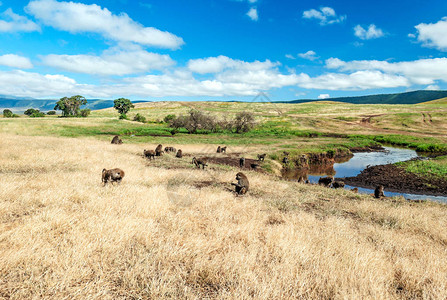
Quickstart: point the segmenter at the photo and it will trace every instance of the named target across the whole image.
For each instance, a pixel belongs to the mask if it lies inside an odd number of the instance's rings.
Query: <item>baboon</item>
[[[374,196],[375,198],[379,198],[384,197],[384,189],[383,185],[380,185],[376,187],[374,192]]]
[[[284,156],[289,156],[290,153],[286,151],[283,151]]]
[[[221,147],[221,153],[226,153],[226,151],[227,147],[225,146],[226,147]]]
[[[180,148],[177,152],[176,157],[178,158],[182,158],[182,151]]]
[[[264,161],[265,157],[266,157],[266,153],[262,154],[258,154],[257,157],[259,161]]]
[[[161,156],[163,151],[162,149],[162,145],[160,143],[156,148],[155,150],[156,156]]]
[[[123,143],[121,139],[120,139],[118,135],[115,135],[112,140],[111,143],[112,144],[121,144]]]
[[[298,180],[297,181],[298,183],[302,183],[303,184],[308,183],[305,181],[309,181],[305,178],[308,176],[299,176]]]
[[[173,147],[165,147],[165,149],[164,149],[166,153],[171,152],[176,152],[176,149]]]
[[[200,165],[202,165],[203,170],[207,165],[208,167],[207,162],[207,158],[199,158],[193,157],[192,161],[193,162],[191,163],[196,165],[196,167],[200,168]]]
[[[166,153],[170,151],[170,147],[165,147],[164,151],[166,152]]]
[[[261,166],[260,165],[255,163],[251,163],[251,165],[250,165],[252,169],[256,170],[257,169]]]
[[[332,186],[334,189],[343,188],[345,185],[346,184],[342,181],[334,181],[332,184]]]
[[[217,153],[221,153],[221,148],[222,147],[218,146],[217,151]]]
[[[102,182],[104,183],[104,187],[106,185],[109,180],[112,184],[115,182],[116,182],[120,183],[122,180],[125,174],[124,171],[118,168],[116,168],[108,170],[104,168],[102,171]]]
[[[244,168],[245,164],[245,158],[243,157],[241,157],[239,161],[240,168]]]
[[[285,157],[284,157],[282,161],[284,165],[285,164],[288,164],[289,162],[289,160],[287,156]]]
[[[236,175],[236,181],[237,179],[238,183],[230,183],[235,186],[235,190],[238,195],[242,195],[247,193],[249,189],[249,182],[247,177],[244,173],[240,172],[239,171]]]
[[[351,191],[355,193],[358,193],[358,188],[353,188]]]
[[[320,185],[322,185],[326,187],[330,187],[334,180],[335,179],[331,176],[327,176],[329,177],[320,177],[318,183]]]
[[[144,155],[145,157],[151,159],[149,160],[154,159],[155,159],[156,154],[154,150],[146,150],[145,148],[144,153]]]

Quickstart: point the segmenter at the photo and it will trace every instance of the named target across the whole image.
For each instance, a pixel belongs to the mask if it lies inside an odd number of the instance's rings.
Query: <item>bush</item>
[[[128,118],[126,114],[120,114],[119,119],[123,119],[128,120]]]
[[[79,115],[81,117],[88,117],[90,115],[91,111],[90,109],[81,109]]]
[[[45,113],[41,112],[38,110],[36,111],[30,115],[28,116],[33,118],[38,117],[45,117]]]
[[[26,115],[30,116],[37,113],[39,113],[41,112],[37,109],[29,108],[31,109],[27,109],[24,113]]]
[[[47,115],[56,115],[56,111],[52,110],[54,111],[49,111],[48,110]]]
[[[4,109],[3,112],[3,116],[6,118],[12,118],[13,116],[13,115],[12,111],[8,109]]]
[[[249,131],[254,128],[255,124],[255,119],[253,113],[249,112],[241,112],[236,115],[233,125],[233,127],[236,133],[244,133]]]
[[[175,118],[176,120],[176,115],[174,114],[170,114],[168,115],[162,120],[166,123],[171,123]]]
[[[146,118],[142,115],[141,115],[138,113],[135,115],[133,120],[139,122],[145,123],[146,122]]]

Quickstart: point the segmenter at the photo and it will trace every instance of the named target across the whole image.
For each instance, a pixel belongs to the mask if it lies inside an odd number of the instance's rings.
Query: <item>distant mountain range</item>
[[[5,96],[0,95],[0,114],[5,108],[9,109],[15,113],[22,113],[26,110],[30,108],[38,109],[41,111],[46,112],[54,109],[55,104],[58,100],[54,99],[42,100],[30,98],[24,98]],[[115,101],[111,100],[91,99],[87,99],[88,103],[80,108],[88,108],[92,110],[96,110],[113,107]],[[134,103],[147,102],[139,100],[140,101],[131,101]]]
[[[439,99],[447,97],[447,91],[433,91],[421,90],[419,91],[391,94],[381,94],[364,96],[331,98],[323,99],[304,99],[289,101],[277,101],[280,103],[300,103],[316,101],[334,101],[357,104],[415,104]],[[24,98],[0,95],[0,114],[6,107],[16,113],[23,113],[26,109],[31,108],[38,109],[44,112],[46,112],[54,109],[55,103],[59,100],[53,99],[42,100],[30,98]],[[88,108],[92,110],[95,110],[113,107],[113,100],[89,99],[87,104],[81,108]],[[134,103],[147,102],[142,100],[132,101]]]
[[[317,100],[311,99],[304,99],[282,102],[283,103],[302,103],[312,101],[335,101],[356,104],[415,104],[429,101],[447,97],[447,91],[441,91],[419,90],[419,91],[391,94],[381,94],[364,96],[348,97],[342,97],[322,99]]]

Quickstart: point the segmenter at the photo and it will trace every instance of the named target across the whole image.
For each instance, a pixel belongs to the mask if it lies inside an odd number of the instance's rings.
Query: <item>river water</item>
[[[338,178],[347,177],[352,177],[356,176],[369,166],[381,165],[399,162],[409,160],[418,157],[416,151],[409,149],[403,149],[391,147],[385,147],[386,151],[382,152],[371,152],[355,153],[351,159],[337,162],[332,166],[314,166],[305,171],[293,170],[284,174],[284,177],[290,179],[297,179],[301,176],[306,177],[312,183],[318,183],[319,177],[331,175]],[[402,196],[407,199],[416,200],[429,200],[447,203],[447,196],[438,196],[411,194],[405,193],[390,192],[385,190],[385,196]],[[374,193],[375,190],[358,187],[359,193]],[[354,188],[354,186],[345,185],[345,189],[350,189]]]

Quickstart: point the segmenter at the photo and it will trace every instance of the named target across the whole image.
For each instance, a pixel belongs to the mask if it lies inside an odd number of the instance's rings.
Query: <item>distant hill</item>
[[[357,104],[415,104],[439,99],[447,97],[447,91],[435,91],[422,90],[418,91],[408,92],[403,93],[389,94],[381,94],[364,96],[350,97],[345,97],[329,98],[322,100],[308,99],[288,101],[289,102],[281,102],[284,103],[300,103],[314,101],[334,101]]]
[[[26,110],[30,108],[38,109],[41,111],[46,112],[54,109],[55,104],[59,99],[53,99],[43,100],[28,98],[22,98],[6,96],[0,96],[0,112],[7,108],[11,110],[15,113],[22,113]],[[87,105],[80,107],[83,108],[88,108],[92,110],[96,110],[113,107],[113,100],[87,99]],[[140,100],[138,101],[132,101],[133,103],[146,102]]]

